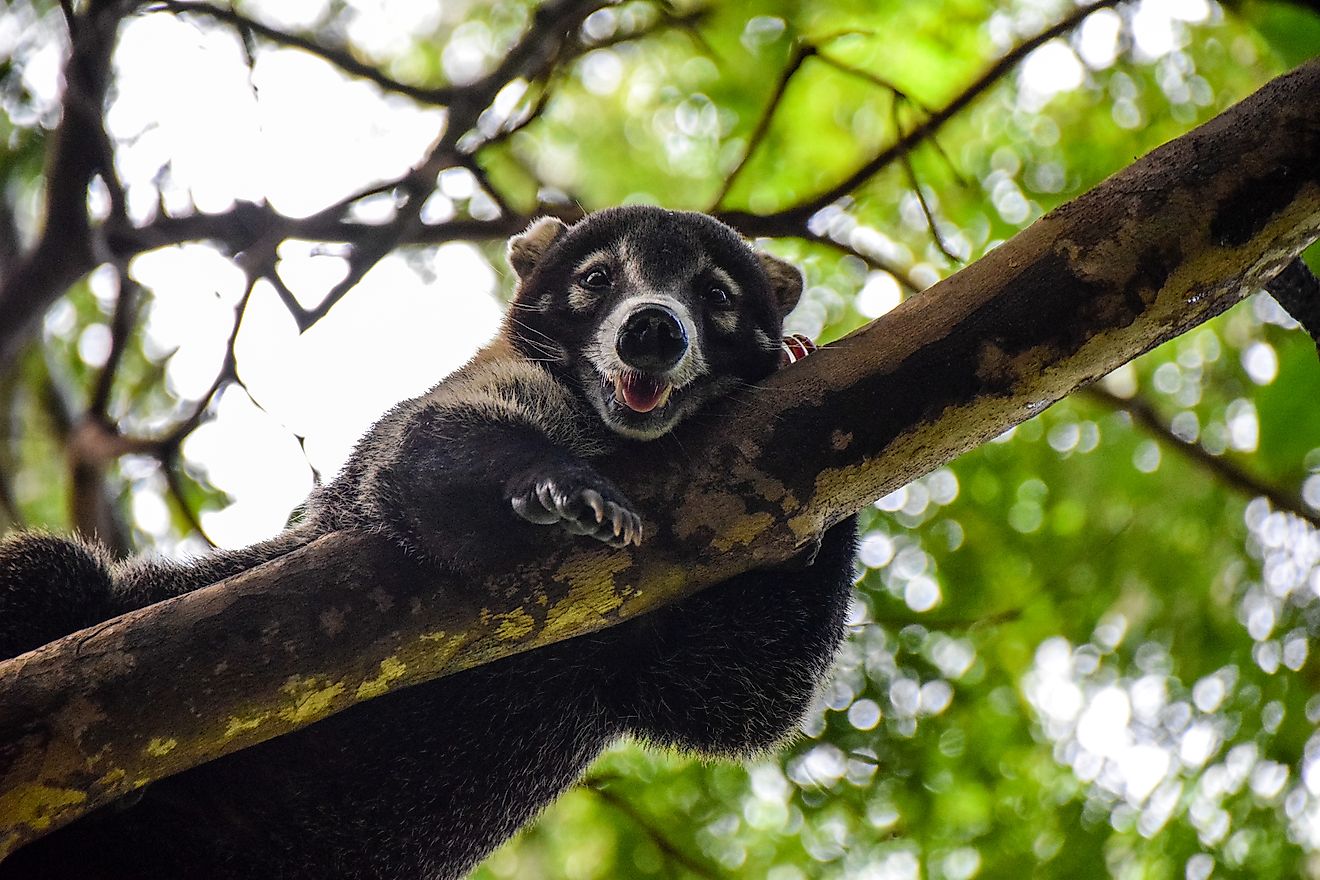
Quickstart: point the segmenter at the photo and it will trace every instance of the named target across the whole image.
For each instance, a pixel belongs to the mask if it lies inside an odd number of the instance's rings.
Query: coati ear
[[[525,231],[511,238],[508,245],[508,260],[520,279],[527,279],[546,250],[567,230],[567,226],[558,218],[547,216],[533,221]]]
[[[786,316],[796,305],[803,290],[803,277],[799,269],[792,264],[766,253],[757,251],[763,269],[770,281],[773,294],[778,305],[780,317]]]

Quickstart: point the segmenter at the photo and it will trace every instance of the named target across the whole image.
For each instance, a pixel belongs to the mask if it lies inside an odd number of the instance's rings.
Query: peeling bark
[[[674,442],[659,442],[647,460],[616,458],[603,465],[648,516],[646,545],[629,553],[570,541],[554,558],[516,561],[478,583],[428,573],[378,538],[341,532],[220,584],[99,625],[0,665],[0,853],[7,852],[149,782],[291,730],[383,693],[616,623],[750,568],[786,559],[823,527],[1041,411],[1071,391],[1224,310],[1273,276],[1320,232],[1320,62],[1312,62],[1045,217],[1008,243],[865,328],[773,377],[762,389],[684,427]]]

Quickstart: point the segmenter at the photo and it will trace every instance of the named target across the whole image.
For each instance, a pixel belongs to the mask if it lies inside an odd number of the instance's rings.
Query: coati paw
[[[545,525],[558,524],[571,534],[591,536],[615,548],[641,544],[642,526],[640,517],[630,509],[620,494],[604,487],[599,489],[568,484],[550,477],[541,477],[524,489],[513,493],[510,502],[515,512],[529,522]]]

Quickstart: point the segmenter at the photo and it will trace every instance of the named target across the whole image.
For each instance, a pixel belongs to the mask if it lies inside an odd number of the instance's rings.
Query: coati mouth
[[[672,385],[656,377],[633,371],[624,371],[604,376],[605,383],[613,392],[614,399],[634,412],[644,414],[663,407],[668,401],[674,389]]]

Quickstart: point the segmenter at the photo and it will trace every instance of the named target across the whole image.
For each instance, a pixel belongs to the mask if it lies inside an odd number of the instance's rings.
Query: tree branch
[[[1250,497],[1266,497],[1275,509],[1288,512],[1320,528],[1320,515],[1308,509],[1300,497],[1273,486],[1254,476],[1230,459],[1212,454],[1197,442],[1189,442],[1177,436],[1149,402],[1138,397],[1128,398],[1120,397],[1098,385],[1085,389],[1084,396],[1114,411],[1126,412],[1143,429],[1160,440],[1166,446],[1202,468],[1229,487]]]
[[[787,559],[824,527],[1000,433],[1134,357],[1218,314],[1269,279],[1320,233],[1320,64],[1318,59],[1271,84],[1200,128],[1158,149],[957,273],[850,336],[768,379],[761,388],[683,426],[673,443],[658,441],[644,463],[627,454],[603,459],[600,466],[647,515],[645,546],[627,553],[571,541],[550,558],[513,560],[477,581],[429,571],[380,536],[339,532],[215,585],[118,618],[0,664],[0,852],[11,850],[151,781],[314,722],[366,699],[632,618],[738,573]],[[353,627],[322,627],[321,611],[333,606]]]
[[[46,165],[45,221],[36,244],[29,252],[6,266],[0,285],[0,370],[12,362],[42,311],[95,264],[90,221],[86,209],[88,183],[104,167],[102,111],[109,82],[109,66],[122,4],[98,4],[76,23],[71,56],[65,67],[66,97],[62,119],[53,136],[50,157]]]
[[[645,834],[666,858],[694,875],[711,880],[716,880],[723,875],[697,858],[685,852],[683,848],[672,841],[653,820],[642,813],[634,804],[605,785],[589,783],[584,786],[601,800],[626,817]]]
[[[372,65],[358,60],[347,46],[331,46],[319,43],[311,38],[282,31],[230,9],[202,2],[181,2],[177,0],[156,0],[148,10],[165,10],[178,15],[193,15],[208,18],[231,25],[276,44],[301,50],[328,62],[349,75],[372,82],[385,91],[403,95],[423,104],[446,105],[462,87],[446,86],[426,87],[407,84],[390,77]]]
[[[901,136],[892,144],[840,182],[826,191],[783,210],[763,215],[735,212],[730,213],[728,222],[755,235],[793,235],[817,212],[851,193],[878,172],[935,134],[942,125],[956,115],[995,84],[1029,54],[1049,41],[1069,32],[1095,11],[1117,5],[1122,0],[1099,0],[1078,9],[1064,19],[1020,44],[1004,55],[944,107],[933,111],[919,124]]]
[[[776,114],[791,81],[807,59],[814,56],[817,51],[815,45],[795,42],[788,61],[771,91],[767,104],[747,139],[747,145],[736,165],[727,172],[722,186],[710,203],[716,207],[722,204],[745,168],[763,141]]]
[[[423,161],[397,182],[397,189],[406,196],[394,219],[383,225],[362,227],[360,234],[353,239],[346,277],[334,285],[316,307],[291,313],[303,332],[326,315],[378,262],[402,242],[420,224],[421,209],[434,187],[437,174],[443,169],[463,165],[462,156],[480,147],[482,139],[468,140],[481,115],[505,86],[521,77],[531,80],[543,77],[556,65],[562,49],[587,16],[605,4],[606,0],[552,0],[537,9],[531,27],[494,70],[450,97],[445,130]],[[338,211],[334,212],[333,221],[338,221]]]

